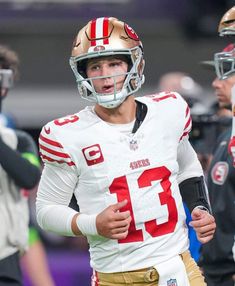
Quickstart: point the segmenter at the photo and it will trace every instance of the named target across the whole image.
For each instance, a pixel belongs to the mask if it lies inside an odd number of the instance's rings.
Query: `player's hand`
[[[233,164],[234,168],[235,166],[235,136],[233,136],[230,141],[228,146],[228,150],[229,154],[232,156]]]
[[[125,239],[128,234],[128,230],[130,225],[131,219],[130,211],[121,211],[122,208],[125,207],[128,201],[124,199],[124,201],[111,205],[104,210],[99,214],[97,215],[96,220],[96,224],[97,230],[99,235],[112,239]]]
[[[194,208],[191,214],[192,220],[189,224],[193,227],[196,233],[198,240],[202,243],[206,243],[212,239],[216,228],[216,225],[214,217],[206,211],[198,208]]]

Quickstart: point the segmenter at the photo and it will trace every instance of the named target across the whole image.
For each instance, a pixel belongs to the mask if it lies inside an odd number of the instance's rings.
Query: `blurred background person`
[[[28,249],[22,257],[21,260],[21,265],[24,275],[29,279],[24,281],[24,285],[37,286],[54,286],[55,284],[48,265],[47,257],[44,246],[42,242],[39,234],[37,228],[31,225],[29,231],[29,244]]]
[[[42,285],[52,286],[54,283],[47,283],[48,277],[45,278],[47,271],[40,272],[41,261],[46,265],[41,259],[43,251],[43,247],[39,245],[40,240],[32,239],[37,229],[30,228],[30,234],[28,238],[29,226],[29,208],[28,203],[29,191],[36,187],[40,177],[40,167],[36,145],[30,135],[23,131],[18,129],[13,129],[15,121],[1,113],[0,128],[0,223],[1,227],[0,238],[0,286],[10,285],[14,286],[23,285],[21,271],[20,258],[24,256],[24,264],[32,270],[34,265],[37,265],[35,271],[32,271],[33,285],[37,286]],[[2,102],[8,94],[9,89],[11,89],[15,80],[17,80],[19,75],[19,59],[17,53],[5,45],[0,45],[0,106],[2,106]],[[45,283],[37,283],[36,278],[40,273],[42,276],[39,281],[44,281]],[[28,244],[29,240],[33,240],[28,251]],[[35,255],[35,249],[39,249],[36,256]]]
[[[235,169],[232,164],[232,159],[228,153],[228,144],[230,139],[232,122],[231,101],[231,89],[235,82],[235,66],[230,64],[231,58],[226,59],[220,56],[235,51],[235,44],[228,44],[221,53],[216,53],[214,62],[212,62],[216,69],[222,64],[219,59],[223,59],[223,69],[220,75],[217,76],[212,83],[213,88],[218,101],[219,110],[224,115],[224,110],[227,110],[226,115],[230,123],[220,135],[216,143],[213,154],[208,173],[208,188],[212,211],[215,217],[217,228],[213,239],[206,245],[201,245],[201,254],[199,264],[202,267],[208,286],[234,286],[235,282],[235,210],[234,206],[235,198]],[[211,65],[211,61],[203,64]]]
[[[216,219],[217,227],[214,237],[207,246],[202,246],[201,251],[201,255],[199,264],[202,266],[208,286],[235,286],[235,210],[234,206],[235,198],[235,169],[233,166],[233,157],[228,155],[228,148],[231,135],[232,125],[232,116],[231,103],[232,89],[235,85],[235,46],[232,42],[224,48],[222,52],[215,54],[212,64],[215,68],[217,77],[212,83],[218,102],[219,109],[224,114],[227,109],[226,116],[230,116],[230,123],[227,129],[219,136],[213,155],[209,171],[208,182],[208,186],[212,210]],[[225,13],[221,19],[219,25],[219,32],[220,36],[231,36],[234,42],[235,28],[235,5]],[[211,61],[207,63],[211,66]]]
[[[235,31],[235,6],[234,6],[226,12],[222,18],[219,25],[219,32],[220,36],[226,36],[233,37],[233,41],[234,41]],[[232,98],[231,100],[233,117],[232,128],[231,139],[228,148],[228,150],[233,159],[233,165],[235,168],[235,84],[232,88]],[[232,57],[232,60],[226,62],[234,66],[235,63],[234,58],[234,50],[232,55],[227,54],[226,56],[227,58]],[[219,64],[217,70],[217,75],[222,70],[223,72],[223,62],[222,64],[222,68]]]

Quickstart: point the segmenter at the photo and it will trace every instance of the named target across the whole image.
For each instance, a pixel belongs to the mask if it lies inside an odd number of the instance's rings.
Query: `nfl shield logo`
[[[129,145],[130,143],[130,149],[134,151],[138,149],[138,144],[137,140],[133,139],[131,139]]]
[[[175,279],[171,279],[167,281],[167,286],[177,286],[178,284],[177,285],[177,280]]]

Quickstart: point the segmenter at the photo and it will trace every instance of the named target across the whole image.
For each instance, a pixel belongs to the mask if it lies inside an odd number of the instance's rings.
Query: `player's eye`
[[[116,67],[117,65],[117,67],[122,66],[122,61],[118,60],[116,60],[110,63],[111,68],[112,67]]]

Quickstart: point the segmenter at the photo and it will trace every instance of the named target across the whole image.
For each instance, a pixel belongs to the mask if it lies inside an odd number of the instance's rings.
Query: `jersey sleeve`
[[[74,236],[71,227],[71,222],[73,217],[77,212],[68,206],[74,192],[78,179],[78,175],[76,171],[75,164],[70,154],[66,150],[62,142],[63,138],[60,130],[57,129],[53,122],[49,123],[43,127],[39,137],[39,151],[41,158],[44,163],[44,166],[40,182],[38,188],[36,203],[37,222],[45,230],[51,231],[63,235]]]
[[[182,134],[180,138],[180,142],[183,138],[188,137],[188,135],[192,128],[192,121],[190,113],[190,109],[188,105],[187,105],[185,101],[184,111],[183,114],[184,115],[183,122],[183,129]]]
[[[71,227],[72,218],[77,212],[68,206],[71,199],[73,192],[77,182],[77,178],[74,172],[70,170],[66,170],[51,164],[50,165],[46,164],[43,170],[40,182],[38,188],[37,196],[36,201],[36,209],[37,221],[41,228],[48,231],[51,231],[58,234],[69,236],[74,236]]]
[[[179,101],[178,107],[179,109],[178,113],[180,128],[180,135],[179,142],[177,150],[177,160],[179,165],[178,180],[178,184],[185,180],[194,177],[198,177],[203,176],[203,172],[201,164],[194,149],[189,141],[189,133],[192,127],[192,121],[189,107],[187,103],[180,94],[176,93],[177,97]]]
[[[41,158],[45,165],[46,164],[50,164],[64,168],[74,169],[75,165],[75,164],[71,156],[65,149],[61,142],[57,139],[54,131],[52,123],[49,123],[43,127],[40,134],[39,139],[39,153]]]
[[[151,94],[153,95],[148,95],[147,98],[157,103],[160,103],[162,108],[164,109],[164,113],[160,116],[166,117],[167,115],[170,119],[167,124],[169,124],[170,129],[176,130],[179,141],[181,141],[184,137],[188,137],[189,132],[191,131],[192,125],[192,121],[190,113],[190,109],[187,103],[179,93],[175,92],[159,92],[161,93]],[[164,118],[161,119],[164,120]]]
[[[184,137],[179,143],[177,151],[177,159],[179,167],[179,170],[177,180],[179,184],[183,181],[190,178],[203,176],[203,170],[199,160],[196,153],[190,143],[187,137]]]
[[[186,101],[185,100],[179,93],[175,92],[173,94],[175,95],[176,99],[175,103],[177,105],[172,107],[176,109],[174,113],[175,117],[175,119],[180,129],[179,130],[179,141],[183,140],[184,138],[188,138],[188,136],[192,128],[192,120],[190,112],[190,109]]]

